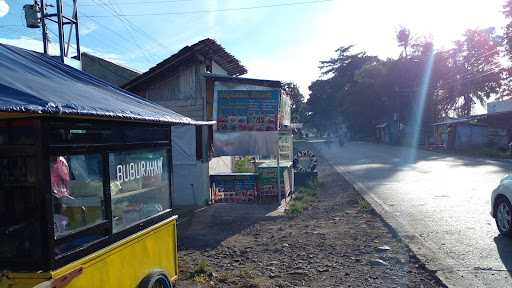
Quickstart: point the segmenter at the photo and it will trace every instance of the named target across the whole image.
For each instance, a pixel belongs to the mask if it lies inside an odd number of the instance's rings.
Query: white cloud
[[[5,0],[0,0],[0,17],[6,16],[9,11],[9,6]]]
[[[43,52],[43,44],[41,40],[39,40],[23,36],[20,37],[15,39],[4,38],[0,38],[0,43],[20,47],[26,49],[35,51],[39,52]],[[53,43],[49,43],[49,53],[52,55],[57,55],[59,52],[59,47],[57,44]]]
[[[1,43],[39,52],[43,52],[43,45],[41,40],[21,36],[23,37],[15,38],[17,39],[0,38],[0,43]],[[121,65],[125,65],[121,59],[120,55],[114,53],[110,53],[82,46],[81,49],[82,52],[86,52],[93,55]],[[59,55],[59,48],[58,44],[54,43],[49,43],[49,55]]]

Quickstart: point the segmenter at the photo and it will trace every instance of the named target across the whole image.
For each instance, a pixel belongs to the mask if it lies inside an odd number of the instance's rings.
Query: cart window
[[[60,238],[74,232],[101,222],[105,220],[105,211],[103,195],[102,159],[100,154],[82,154],[78,155],[54,155],[50,157],[51,191],[53,198],[53,205],[54,227],[55,237]]]
[[[35,130],[36,121],[32,120],[12,120],[8,121],[0,121],[0,145],[33,145],[35,142]]]
[[[35,163],[34,158],[23,156],[18,157],[0,158],[0,258],[11,260],[25,260],[33,258],[37,259],[41,254],[40,222],[41,216],[38,203],[37,190]]]
[[[168,156],[167,149],[162,149],[158,148],[132,151],[128,152],[112,153],[109,155],[110,177],[110,184],[112,204],[113,229],[114,233],[119,231],[145,219],[149,218],[163,211],[170,209],[169,175]]]
[[[71,144],[78,145],[96,144],[129,143],[139,143],[161,141],[169,141],[170,135],[169,128],[152,127],[142,126],[124,125],[120,124],[115,126],[98,125],[91,123],[81,123],[77,124],[61,123],[52,123],[51,126],[49,138],[50,145],[67,145]]]

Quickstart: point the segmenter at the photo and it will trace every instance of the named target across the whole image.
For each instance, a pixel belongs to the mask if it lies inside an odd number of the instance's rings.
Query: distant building
[[[504,112],[511,112],[512,110],[512,99],[507,99],[509,100],[495,101],[487,103],[487,113],[490,114]]]
[[[116,86],[121,87],[121,86],[141,74],[140,73],[130,68],[125,67],[119,64],[114,63],[85,52],[81,52],[81,70],[98,78],[108,82]]]
[[[503,101],[498,101],[487,103],[488,114],[473,115],[461,118],[450,118],[434,124],[434,144],[441,145],[450,150],[470,149],[483,147],[488,148],[503,149],[509,149],[509,144],[512,143],[512,100],[507,100]]]

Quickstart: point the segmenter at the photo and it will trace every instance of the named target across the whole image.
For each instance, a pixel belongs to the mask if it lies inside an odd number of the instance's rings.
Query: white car
[[[512,237],[512,175],[508,175],[501,179],[500,183],[496,189],[492,192],[491,205],[491,215],[495,218],[498,230],[503,235],[507,236]]]

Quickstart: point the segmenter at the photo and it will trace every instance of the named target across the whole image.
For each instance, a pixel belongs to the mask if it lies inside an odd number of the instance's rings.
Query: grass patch
[[[203,284],[207,283],[210,280],[211,270],[209,266],[208,261],[205,259],[201,259],[196,266],[192,272],[190,272],[189,278],[194,280],[196,283]]]
[[[234,172],[239,173],[253,173],[255,172],[255,168],[253,162],[253,158],[250,156],[246,156],[235,159]]]
[[[367,211],[371,209],[371,204],[370,206],[369,202],[362,198],[360,198],[358,202],[359,206],[359,210],[360,209],[364,211]]]
[[[294,197],[290,203],[286,212],[288,215],[292,215],[294,216],[302,214],[305,209],[317,198],[317,192],[319,188],[318,182],[317,184],[312,182],[307,185],[303,187],[298,188]]]
[[[262,276],[254,272],[247,269],[242,269],[239,271],[235,271],[222,273],[217,279],[219,283],[222,283],[229,287],[252,288],[268,288],[273,287],[272,282],[268,277]]]

